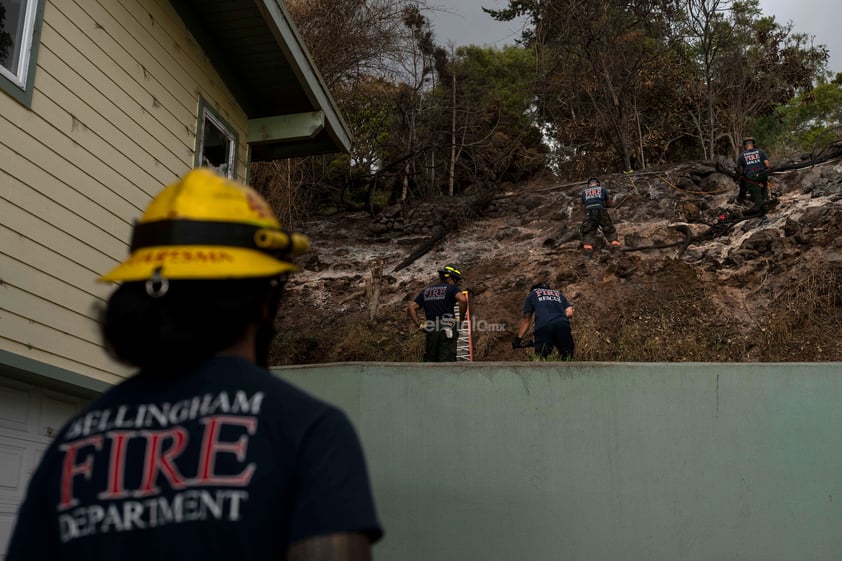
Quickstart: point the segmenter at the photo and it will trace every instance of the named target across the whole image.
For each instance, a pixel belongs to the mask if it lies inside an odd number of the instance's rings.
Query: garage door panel
[[[7,501],[18,501],[22,496],[23,479],[27,470],[27,444],[23,442],[16,442],[12,439],[0,437],[0,502]]]
[[[5,506],[0,506],[0,561],[1,561],[5,558],[5,554],[8,548],[8,544],[11,534],[16,516],[16,512],[7,512]]]
[[[69,398],[50,393],[46,393],[42,396],[38,428],[38,435],[47,439],[46,443],[58,432],[69,419],[81,410],[81,402],[77,399]]]
[[[3,561],[18,509],[32,475],[49,443],[57,432],[71,417],[85,406],[86,400],[73,395],[67,395],[55,389],[49,389],[14,379],[0,378],[0,561]]]
[[[35,400],[30,389],[15,387],[4,381],[0,381],[0,429],[4,434],[9,430],[22,434],[29,434],[34,430],[33,405]]]

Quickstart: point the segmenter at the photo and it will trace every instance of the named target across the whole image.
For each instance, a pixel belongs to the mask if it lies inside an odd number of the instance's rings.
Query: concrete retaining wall
[[[349,363],[275,369],[282,378],[345,409],[358,429],[366,454],[386,537],[374,550],[377,561],[618,561],[842,560],[842,364],[705,364],[495,363],[442,365]]]

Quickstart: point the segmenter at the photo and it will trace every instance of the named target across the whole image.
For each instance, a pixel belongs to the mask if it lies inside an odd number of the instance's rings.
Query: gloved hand
[[[512,342],[512,348],[515,349],[522,348],[522,339],[519,337],[515,337]]]

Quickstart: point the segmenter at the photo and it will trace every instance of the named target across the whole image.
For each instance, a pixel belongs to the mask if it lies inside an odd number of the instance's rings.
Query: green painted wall
[[[374,548],[377,561],[771,561],[842,560],[842,364],[701,364],[497,363],[442,365],[349,363],[275,369],[280,376],[346,410],[363,440],[386,538]]]

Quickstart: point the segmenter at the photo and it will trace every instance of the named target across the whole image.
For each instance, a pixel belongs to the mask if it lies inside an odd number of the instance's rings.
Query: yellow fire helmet
[[[308,249],[309,242],[304,235],[284,231],[269,204],[256,190],[241,183],[225,178],[206,168],[197,168],[187,173],[183,178],[167,187],[152,200],[141,218],[134,226],[128,258],[111,271],[99,278],[102,282],[145,281],[155,276],[170,279],[212,279],[266,277],[297,270],[296,266],[286,260],[290,254]]]

